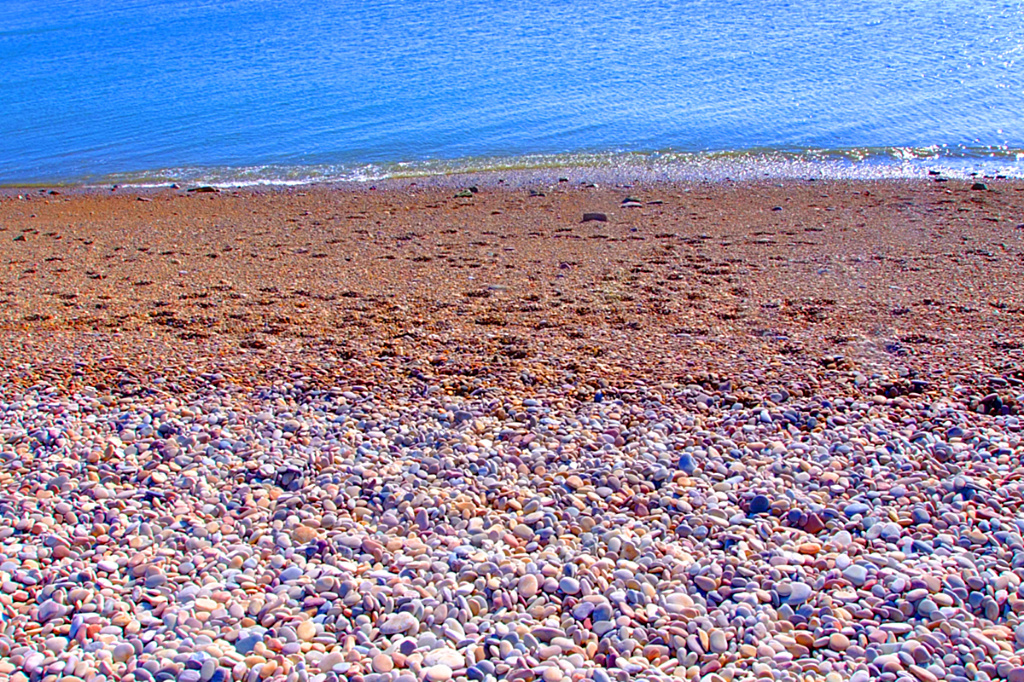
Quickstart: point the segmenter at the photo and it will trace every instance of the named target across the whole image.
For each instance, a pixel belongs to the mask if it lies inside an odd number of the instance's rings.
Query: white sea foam
[[[950,149],[934,146],[919,148],[778,151],[712,152],[701,153],[666,151],[643,153],[599,153],[477,158],[401,162],[386,164],[232,167],[163,169],[144,173],[107,175],[80,183],[89,186],[118,186],[128,188],[155,188],[177,184],[184,187],[211,186],[219,188],[276,187],[347,183],[368,184],[386,181],[442,180],[469,174],[479,174],[520,181],[550,179],[557,176],[580,181],[707,181],[809,178],[830,179],[909,179],[939,175],[955,179],[982,176],[1024,177],[1024,151],[1004,149]]]

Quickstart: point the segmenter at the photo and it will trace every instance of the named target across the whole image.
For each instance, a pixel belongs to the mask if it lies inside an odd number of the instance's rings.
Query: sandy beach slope
[[[829,679],[1024,679],[1021,403],[1024,387],[1024,186],[1018,181],[786,181],[615,185],[544,182],[509,184],[470,178],[441,184],[222,191],[5,190],[0,208],[0,672],[30,680],[424,680]]]

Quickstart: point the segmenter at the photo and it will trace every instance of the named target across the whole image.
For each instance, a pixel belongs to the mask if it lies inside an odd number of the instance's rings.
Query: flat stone
[[[390,615],[380,627],[381,633],[385,635],[392,635],[400,633],[415,633],[419,628],[419,622],[413,614],[406,612],[401,612]]]
[[[557,628],[545,626],[538,626],[530,629],[530,634],[538,640],[542,642],[550,642],[557,637],[565,637],[565,631],[560,628]]]
[[[850,646],[850,640],[846,635],[837,632],[830,634],[828,642],[828,648],[834,651],[843,652]]]
[[[423,662],[425,666],[444,665],[454,670],[465,667],[465,659],[463,655],[454,649],[447,647],[441,647],[424,653]]]
[[[801,603],[808,600],[811,596],[813,591],[810,585],[800,582],[794,582],[790,584],[791,591],[787,601],[792,604]]]
[[[62,617],[66,611],[66,607],[52,600],[46,600],[39,605],[37,613],[37,618],[40,623],[45,623],[52,619]]]
[[[541,675],[543,682],[559,682],[564,679],[564,675],[560,669],[556,666],[552,665],[544,669],[542,675]]]
[[[218,606],[217,602],[206,598],[199,598],[194,601],[194,606],[197,610],[209,612],[216,610]]]
[[[534,530],[528,525],[520,523],[514,527],[513,532],[514,535],[519,538],[527,541],[532,540],[535,534]]]
[[[684,452],[679,458],[677,464],[678,468],[685,473],[692,476],[698,470],[698,465],[692,456]]]
[[[334,667],[344,662],[344,656],[338,652],[333,652],[326,655],[320,659],[318,665],[319,669],[322,673],[326,673],[332,671]]]
[[[55,654],[61,653],[68,647],[68,639],[65,637],[51,637],[45,641],[45,648]]]
[[[709,636],[709,645],[712,652],[719,654],[726,652],[728,649],[728,643],[726,635],[722,630],[712,630]]]
[[[867,577],[867,569],[861,565],[853,564],[844,569],[842,573],[844,577],[854,585],[858,587],[863,585],[866,581]]]
[[[250,632],[242,631],[234,643],[236,651],[240,654],[245,655],[252,653],[257,643],[262,642],[263,638],[261,635]]]

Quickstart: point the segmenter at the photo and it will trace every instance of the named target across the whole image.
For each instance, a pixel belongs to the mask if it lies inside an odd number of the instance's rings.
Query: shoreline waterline
[[[103,188],[115,185],[123,188],[146,189],[182,185],[202,185],[220,188],[267,187],[295,187],[313,185],[370,184],[391,181],[414,181],[447,184],[454,178],[479,177],[519,184],[565,179],[583,182],[625,182],[817,179],[830,180],[912,179],[938,175],[960,180],[980,176],[1024,179],[1024,150],[1000,148],[889,147],[866,149],[814,150],[765,150],[689,152],[594,152],[449,159],[357,164],[266,164],[239,166],[190,166],[92,176],[0,182],[0,188]]]

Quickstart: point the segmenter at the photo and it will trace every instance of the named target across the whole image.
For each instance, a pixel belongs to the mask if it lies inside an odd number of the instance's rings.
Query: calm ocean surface
[[[937,166],[951,173],[983,172],[1024,176],[1024,2],[1017,0],[815,0],[570,1],[382,0],[371,2],[204,0],[35,1],[0,0],[0,184],[217,182],[227,184],[365,179],[472,170],[588,166],[637,168],[664,175],[824,172],[852,175],[915,175]]]

